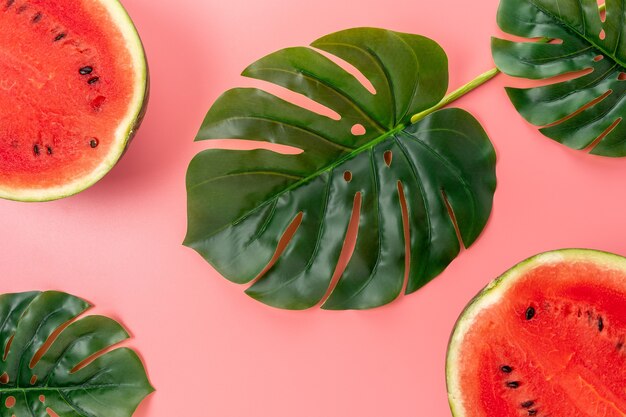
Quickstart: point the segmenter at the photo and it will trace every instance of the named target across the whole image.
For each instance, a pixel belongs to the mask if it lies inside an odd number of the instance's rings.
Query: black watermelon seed
[[[505,373],[511,373],[513,369],[509,366],[508,365],[504,365],[500,367],[500,370]]]
[[[530,409],[529,411],[528,409],[528,414],[529,416],[533,416],[537,414],[537,410],[535,409]]]
[[[32,21],[33,23],[37,23],[40,22],[43,16],[42,15],[39,11],[38,13],[37,13],[33,16]]]
[[[524,408],[529,408],[533,406],[534,405],[534,401],[530,400],[528,401],[524,401],[526,402],[521,403],[521,407]]]
[[[602,332],[604,328],[603,318],[602,317],[598,317],[598,328],[599,332]]]
[[[54,38],[54,42],[57,42],[61,40],[67,36],[65,33],[61,33],[59,34]]]
[[[91,85],[99,81],[99,77],[96,76],[91,78],[86,82]]]
[[[92,138],[89,143],[91,148],[96,148],[98,146],[99,142],[97,138]]]
[[[534,317],[536,312],[534,308],[529,306],[525,313],[525,316],[526,320],[530,320]]]
[[[508,381],[510,382],[506,382],[506,386],[510,388],[516,389],[517,388],[521,385],[520,384],[518,381]]]
[[[93,67],[89,66],[86,66],[79,69],[79,73],[82,75],[86,75],[91,74],[92,70],[93,72]]]
[[[53,150],[52,149],[50,146],[45,147],[47,148],[47,153],[48,155],[52,155],[53,154]]]
[[[38,145],[36,143],[33,147],[33,151],[36,156],[40,154],[40,150]]]
[[[616,344],[616,348],[617,350],[621,350],[622,349],[624,345],[624,341],[623,340],[619,340]]]

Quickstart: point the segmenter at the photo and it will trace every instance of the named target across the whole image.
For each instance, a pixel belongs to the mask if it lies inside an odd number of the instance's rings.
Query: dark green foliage
[[[117,348],[103,354],[102,351],[128,338],[126,331],[114,320],[101,316],[89,316],[74,320],[90,306],[85,301],[65,293],[48,291],[0,295],[0,344],[4,355],[0,363],[0,417],[50,417],[45,409],[49,408],[61,417],[130,417],[142,399],[153,390],[147,379],[142,363],[136,354],[129,348]],[[11,396],[15,404],[10,407],[4,406]]]
[[[439,274],[458,254],[460,246],[447,203],[453,210],[464,246],[471,245],[484,227],[490,213],[495,185],[495,154],[490,141],[477,121],[467,112],[455,108],[437,111],[410,126],[411,115],[435,107],[447,90],[447,58],[438,44],[424,37],[371,28],[359,28],[331,34],[314,42],[312,46],[341,58],[356,67],[374,86],[374,95],[351,74],[314,49],[305,47],[283,49],[259,60],[245,70],[244,75],[276,84],[306,96],[341,115],[339,121],[299,107],[258,88],[235,88],[224,93],[209,110],[196,140],[231,138],[271,142],[299,148],[303,153],[287,155],[265,150],[240,151],[212,149],[201,152],[192,160],[187,175],[188,205],[188,230],[185,244],[195,249],[228,279],[238,283],[249,283],[263,273],[288,225],[301,214],[301,224],[277,262],[247,290],[248,295],[279,308],[302,309],[317,305],[328,291],[341,252],[355,201],[360,201],[360,214],[355,251],[323,307],[330,309],[366,309],[389,303],[402,292],[405,273],[405,247],[400,188],[407,200],[410,249],[407,293],[413,292]],[[352,133],[353,126],[360,125],[366,132],[360,136]]]
[[[626,82],[620,79],[626,68],[626,24],[626,0],[608,0],[606,4],[606,22],[601,22],[601,13],[595,0],[502,0],[498,14],[498,24],[506,33],[527,38],[544,37],[538,42],[517,42],[493,38],[492,47],[493,55],[498,68],[508,75],[533,79],[547,79],[559,75],[582,71],[566,81],[550,82],[544,86],[526,89],[508,88],[507,92],[520,114],[534,125],[543,126],[540,130],[543,134],[574,149],[585,149],[592,145],[591,154],[618,157],[626,155],[626,124],[622,119],[626,113]]]

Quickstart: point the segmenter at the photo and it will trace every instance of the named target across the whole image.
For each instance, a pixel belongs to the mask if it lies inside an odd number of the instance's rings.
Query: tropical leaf
[[[476,119],[461,109],[438,110],[411,125],[411,116],[437,106],[447,90],[447,58],[441,47],[426,37],[370,28],[356,28],[328,35],[305,47],[283,49],[257,61],[246,69],[243,75],[277,84],[311,99],[341,115],[339,119],[321,115],[256,88],[238,88],[227,91],[213,104],[195,140],[230,138],[270,142],[302,149],[296,156],[258,149],[249,151],[210,149],[197,154],[187,172],[188,210],[188,232],[184,243],[197,251],[223,275],[235,283],[255,283],[246,290],[249,295],[271,306],[299,310],[319,304],[330,293],[322,308],[333,309],[365,309],[389,303],[402,292],[408,263],[406,293],[412,293],[436,276],[453,260],[460,250],[454,218],[464,245],[469,247],[481,232],[490,213],[495,185],[495,153],[488,138]],[[335,285],[333,280],[354,207],[359,213],[356,245],[350,259]],[[277,261],[268,268],[282,235],[293,221],[301,223]],[[370,92],[352,72],[335,62],[337,57],[355,67],[372,85],[376,93]],[[405,226],[408,231],[410,253],[405,250]],[[403,221],[403,204],[407,209],[406,226]]]
[[[606,4],[606,18],[604,23],[601,18],[603,6],[599,8],[596,0],[502,0],[498,13],[498,23],[504,32],[526,38],[544,37],[538,42],[519,42],[494,38],[492,42],[493,55],[498,68],[512,76],[533,79],[548,79],[555,76],[573,73],[566,81],[549,80],[549,85],[527,89],[507,88],[508,95],[521,115],[534,125],[543,126],[540,130],[543,134],[574,149],[590,149],[593,154],[616,157],[626,155],[626,124],[622,121],[626,112],[626,83],[624,79],[626,68],[626,0],[608,0]]]
[[[125,330],[114,320],[100,316],[90,316],[74,320],[90,306],[87,302],[68,294],[50,291],[0,295],[0,340],[3,355],[0,366],[0,417],[49,417],[48,409],[60,417],[127,417],[132,415],[139,402],[153,389],[148,381],[141,361],[133,351],[127,348],[117,348],[104,353],[103,351],[129,337]]]

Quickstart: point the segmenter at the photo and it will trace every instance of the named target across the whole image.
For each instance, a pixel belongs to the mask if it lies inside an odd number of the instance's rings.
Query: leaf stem
[[[422,119],[432,113],[442,108],[455,101],[466,94],[490,80],[500,73],[499,68],[494,68],[480,75],[471,81],[447,95],[437,104],[431,108],[418,113],[411,117],[410,122],[412,124]],[[599,12],[606,12],[606,2],[598,6]],[[553,39],[545,37],[538,40],[538,43],[547,43]]]
[[[494,68],[480,75],[471,81],[447,95],[436,105],[429,109],[423,111],[412,116],[410,122],[414,123],[432,113],[442,108],[455,101],[464,95],[490,80],[501,72],[496,68]]]

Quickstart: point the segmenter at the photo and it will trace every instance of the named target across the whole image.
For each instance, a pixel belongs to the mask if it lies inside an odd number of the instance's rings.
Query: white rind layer
[[[9,188],[0,184],[0,198],[28,202],[47,201],[59,199],[73,195],[86,189],[93,185],[108,173],[118,161],[124,152],[129,141],[133,135],[136,123],[141,115],[148,90],[148,69],[144,49],[137,31],[130,17],[122,5],[118,0],[90,0],[102,5],[109,13],[112,21],[117,27],[124,38],[132,60],[132,67],[135,73],[135,82],[133,95],[128,107],[128,112],[118,126],[109,152],[95,169],[88,174],[71,182],[56,187],[38,188]]]
[[[626,273],[626,258],[611,253],[587,249],[562,249],[539,254],[521,262],[490,283],[478,294],[473,298],[461,314],[452,333],[448,348],[446,363],[446,375],[449,404],[454,417],[469,417],[463,401],[462,387],[458,372],[459,354],[465,336],[481,312],[503,298],[516,281],[530,271],[540,266],[561,262],[573,262],[580,261],[593,262],[594,264]]]

